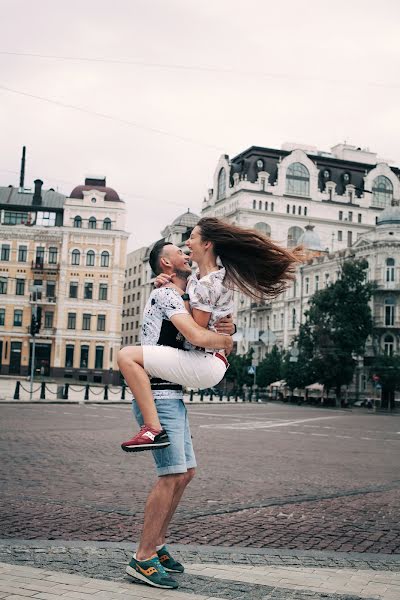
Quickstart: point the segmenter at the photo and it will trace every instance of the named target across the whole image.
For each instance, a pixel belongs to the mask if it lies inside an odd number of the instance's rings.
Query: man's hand
[[[226,315],[228,316],[222,318],[215,323],[214,326],[217,332],[221,334],[232,336],[235,332],[236,330],[235,326],[233,322],[232,315]]]
[[[173,273],[170,275],[163,273],[162,273],[157,276],[153,285],[157,288],[164,286],[170,283],[172,279],[173,276],[177,274]]]

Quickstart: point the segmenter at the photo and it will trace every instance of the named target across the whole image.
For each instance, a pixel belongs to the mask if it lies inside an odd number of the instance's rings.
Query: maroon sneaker
[[[143,424],[138,434],[128,441],[121,444],[121,448],[125,451],[130,452],[134,452],[157,449],[166,447],[170,445],[170,442],[167,433],[164,429],[159,430],[151,428]]]

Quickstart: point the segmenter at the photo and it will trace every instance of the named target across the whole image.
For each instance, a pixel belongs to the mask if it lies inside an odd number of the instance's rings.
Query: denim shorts
[[[186,473],[188,469],[196,467],[196,461],[192,441],[187,410],[182,399],[167,399],[156,399],[155,402],[159,418],[162,426],[167,432],[169,437],[170,443],[168,447],[155,450],[152,451],[156,466],[157,476],[172,474]],[[139,425],[143,426],[143,420],[142,415],[134,399],[132,405],[134,415]]]

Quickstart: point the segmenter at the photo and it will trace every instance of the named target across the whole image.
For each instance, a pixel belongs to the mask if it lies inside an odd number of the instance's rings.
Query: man
[[[182,386],[158,379],[152,379],[151,384],[158,415],[163,429],[167,431],[170,443],[167,448],[153,451],[158,476],[158,480],[150,492],[146,503],[142,536],[136,553],[132,558],[126,570],[129,575],[155,587],[171,589],[178,587],[178,582],[167,573],[181,573],[185,568],[171,556],[165,545],[165,539],[168,526],[187,485],[194,477],[196,465],[186,407],[184,406]],[[183,300],[176,291],[169,288],[160,288],[153,291],[145,308],[142,330],[142,344],[149,345],[159,344],[182,349],[185,339],[198,346],[218,349],[227,343],[226,334],[230,335],[235,331],[231,318],[224,319],[219,323],[218,330],[223,336],[198,326],[185,308],[185,293],[187,278],[191,273],[190,260],[178,247],[170,243],[159,241],[153,248],[150,255],[150,266],[155,274],[164,273],[172,276],[172,281],[182,292]],[[118,364],[124,372],[135,368],[130,357],[130,347],[125,347],[118,353]],[[134,401],[133,408],[139,425],[143,425],[142,415]],[[133,370],[130,375],[136,376]]]

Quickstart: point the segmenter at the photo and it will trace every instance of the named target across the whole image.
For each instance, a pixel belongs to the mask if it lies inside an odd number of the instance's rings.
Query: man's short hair
[[[153,247],[150,253],[149,260],[150,265],[153,272],[156,276],[160,274],[162,270],[160,266],[160,259],[162,255],[165,246],[174,245],[170,242],[167,242],[163,240],[159,240],[161,241],[156,242]]]

